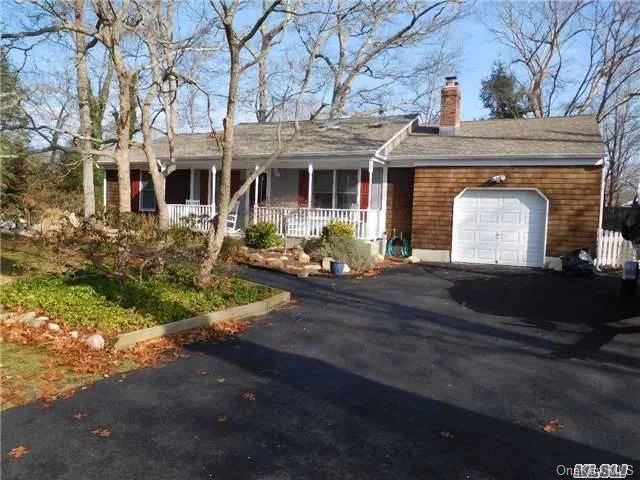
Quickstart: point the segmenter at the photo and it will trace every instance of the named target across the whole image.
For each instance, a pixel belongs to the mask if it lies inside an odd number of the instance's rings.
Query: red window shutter
[[[131,212],[139,212],[140,192],[140,170],[130,170],[131,186]]]
[[[308,204],[309,182],[309,174],[308,170],[299,170],[298,189],[298,205],[305,208]]]
[[[207,205],[208,203],[209,178],[209,174],[208,170],[201,170],[199,178],[200,178],[200,205]]]
[[[360,209],[368,209],[369,193],[369,169],[361,169],[360,197]]]

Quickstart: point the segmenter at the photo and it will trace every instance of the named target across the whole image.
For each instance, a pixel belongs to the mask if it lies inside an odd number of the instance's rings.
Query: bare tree
[[[590,2],[586,0],[546,0],[542,2],[503,2],[496,5],[497,19],[497,26],[490,27],[498,40],[511,49],[515,56],[515,63],[524,67],[527,80],[525,87],[533,114],[537,119],[549,115],[554,99],[558,91],[560,75],[563,63],[563,47],[581,31],[576,21],[578,15]]]
[[[76,86],[77,91],[79,115],[79,147],[82,153],[83,177],[82,175],[83,193],[84,218],[88,219],[95,214],[95,199],[93,167],[94,169],[93,157],[89,152],[91,148],[92,125],[91,116],[89,78],[87,66],[87,56],[88,50],[84,33],[77,29],[75,33]],[[75,20],[80,25],[85,25],[85,0],[75,0],[74,7]]]
[[[463,15],[460,2],[446,1],[425,2],[420,0],[384,0],[367,2],[343,0],[337,0],[316,15],[303,18],[306,30],[313,30],[318,15],[331,15],[331,28],[338,44],[325,43],[317,56],[326,66],[330,80],[331,98],[329,116],[336,119],[344,112],[348,99],[357,99],[363,104],[375,105],[377,109],[383,107],[379,100],[381,91],[390,87],[399,81],[415,77],[418,71],[434,67],[429,60],[440,63],[442,59],[440,45],[444,40],[447,27]],[[407,61],[399,60],[398,50],[421,46],[420,63],[415,69],[410,68]],[[356,80],[363,77],[369,80],[354,90]],[[430,57],[432,43],[437,45],[434,56]]]
[[[274,108],[269,106],[268,93],[268,56],[273,47],[276,40],[291,21],[294,15],[296,5],[289,5],[286,15],[277,23],[271,27],[265,21],[260,28],[260,43],[259,52],[255,55],[257,63],[257,80],[256,117],[258,122],[266,122],[273,116]],[[268,7],[267,1],[263,0],[262,8],[264,12]]]
[[[636,2],[595,2],[587,14],[583,12],[583,31],[588,43],[589,53],[582,77],[571,99],[564,109],[564,115],[579,114],[587,112],[594,112],[599,123],[610,114],[616,111],[619,116],[619,107],[640,95],[640,4]]]
[[[253,54],[245,62],[242,56],[248,43],[259,31],[268,18],[287,12],[287,5],[281,0],[274,0],[268,4],[244,32],[240,32],[236,26],[240,2],[236,0],[230,2],[210,0],[211,5],[221,21],[229,57],[228,91],[225,117],[223,123],[223,135],[220,142],[222,149],[220,183],[217,193],[217,214],[214,227],[209,231],[207,254],[200,267],[199,282],[203,287],[211,283],[211,271],[220,251],[226,232],[226,222],[228,213],[248,190],[252,182],[272,164],[299,137],[310,122],[302,123],[298,121],[302,108],[304,95],[308,88],[313,67],[320,44],[318,40],[309,45],[309,52],[301,82],[295,92],[295,109],[293,131],[283,140],[278,129],[278,145],[253,173],[249,176],[235,193],[231,196],[231,172],[234,152],[235,130],[235,120],[237,111],[239,83],[242,76],[248,69],[256,64],[256,58]],[[309,118],[312,122],[322,109],[322,104]]]
[[[637,167],[640,154],[640,102],[625,102],[615,108],[603,123],[603,132],[605,136],[608,159],[605,181],[606,189],[605,205],[610,207],[619,205],[620,192],[624,189],[638,190],[638,178],[633,174]]]

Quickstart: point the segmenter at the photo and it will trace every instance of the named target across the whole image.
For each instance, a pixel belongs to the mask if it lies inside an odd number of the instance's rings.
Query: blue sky
[[[482,107],[482,103],[479,97],[482,79],[490,74],[494,61],[501,60],[508,64],[511,58],[509,50],[500,43],[496,41],[493,35],[481,21],[478,15],[472,15],[458,22],[452,33],[455,45],[460,47],[461,53],[455,73],[458,77],[462,91],[461,120],[468,120],[479,119],[487,116],[490,112]],[[477,7],[481,8],[482,4]]]
[[[511,58],[508,50],[494,39],[493,35],[482,22],[478,13],[468,16],[454,24],[451,33],[452,45],[460,51],[456,70],[450,73],[457,74],[462,90],[462,104],[461,115],[463,120],[479,119],[487,116],[489,112],[483,108],[479,96],[482,79],[490,74],[493,62],[498,59],[508,62]],[[38,61],[39,66],[50,64],[46,68],[51,71],[55,71],[61,68],[64,62],[60,62],[60,53],[65,53],[55,46],[40,47],[34,53],[40,57]],[[10,8],[0,12],[3,22],[9,24],[11,29],[19,29],[18,13],[24,14],[24,6],[13,4]],[[491,3],[477,3],[478,12],[491,8]],[[240,120],[253,120],[253,116],[240,114]],[[416,50],[412,50],[411,55],[417,55]],[[9,3],[3,5],[8,8]]]

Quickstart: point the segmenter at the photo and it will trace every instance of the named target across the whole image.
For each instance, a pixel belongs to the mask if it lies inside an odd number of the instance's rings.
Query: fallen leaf
[[[222,384],[224,383],[226,379],[221,377],[217,377],[219,378],[216,378],[217,383]]]
[[[103,438],[109,437],[111,435],[111,431],[108,429],[104,427],[99,427],[94,430],[91,431],[91,433]]]
[[[443,438],[446,438],[451,439],[455,438],[455,436],[449,432],[445,431],[441,431],[440,434]]]
[[[199,375],[203,376],[208,374],[209,373],[205,370],[198,370],[197,369],[196,374]]]
[[[22,445],[21,445],[14,448],[9,451],[9,456],[10,456],[12,460],[19,460],[30,452],[30,447]]]
[[[549,433],[556,432],[558,428],[563,428],[563,426],[560,422],[559,419],[555,419],[546,423],[543,428],[544,431]]]
[[[226,423],[228,421],[228,417],[224,415],[221,415],[216,417],[216,421],[219,423]]]
[[[245,392],[242,396],[243,398],[247,400],[252,401],[256,400],[256,396],[255,393],[251,392]]]
[[[83,412],[78,412],[74,414],[73,417],[78,420],[85,418],[89,415],[88,414]]]

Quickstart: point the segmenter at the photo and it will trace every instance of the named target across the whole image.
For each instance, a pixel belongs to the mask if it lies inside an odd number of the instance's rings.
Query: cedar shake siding
[[[506,175],[506,182],[494,187],[521,187],[538,188],[549,200],[549,207],[546,256],[554,257],[561,256],[576,248],[595,246],[598,223],[602,167],[418,167],[415,171],[413,194],[412,233],[412,247],[419,249],[451,250],[453,203],[456,196],[466,187],[483,187],[491,177],[500,174]]]
[[[393,234],[394,228],[397,235],[402,233],[406,236],[411,236],[412,224],[412,216],[413,194],[414,172],[414,168],[388,168],[388,175],[387,199],[386,220],[386,227],[387,237],[391,238]]]

